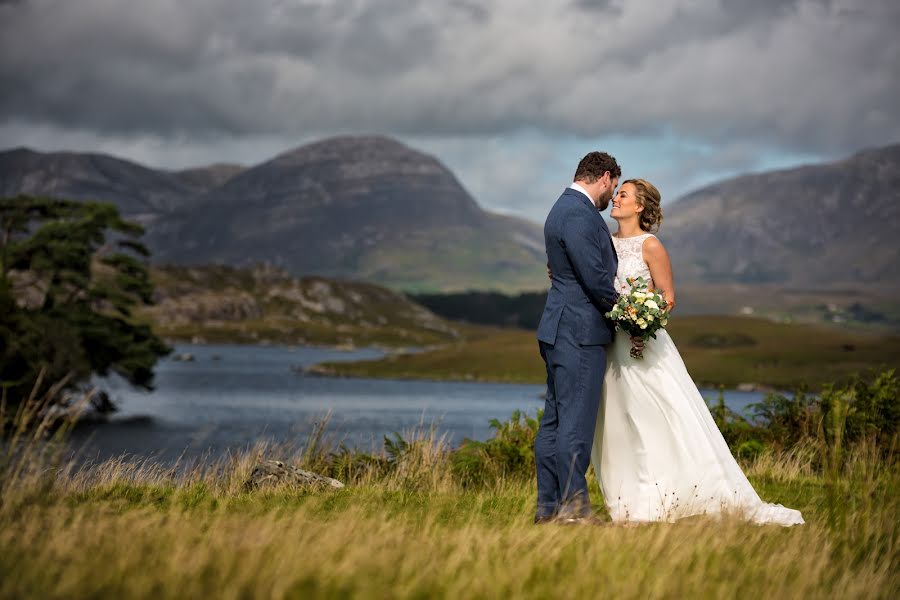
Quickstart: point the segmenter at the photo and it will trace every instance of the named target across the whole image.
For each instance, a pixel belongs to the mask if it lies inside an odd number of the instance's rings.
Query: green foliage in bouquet
[[[645,341],[651,338],[656,339],[656,332],[665,327],[668,321],[668,314],[666,310],[668,304],[661,293],[649,289],[649,283],[642,276],[635,279],[627,279],[631,287],[629,293],[621,295],[614,306],[605,316],[616,322],[617,326],[626,332],[632,337],[639,337]],[[634,358],[642,358],[642,353],[633,347],[630,354]]]

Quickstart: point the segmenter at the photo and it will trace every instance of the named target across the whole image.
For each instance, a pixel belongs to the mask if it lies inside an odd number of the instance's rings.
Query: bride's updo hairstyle
[[[641,229],[651,233],[657,233],[663,220],[663,215],[661,207],[661,197],[660,193],[656,187],[648,181],[641,179],[631,179],[622,183],[630,183],[635,186],[637,195],[637,201],[644,209],[639,215],[639,224]]]

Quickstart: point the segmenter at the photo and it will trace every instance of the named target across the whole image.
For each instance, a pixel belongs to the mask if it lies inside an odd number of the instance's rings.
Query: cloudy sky
[[[626,176],[644,176],[656,182],[669,201],[701,184],[736,173],[841,157],[862,148],[900,142],[900,3],[895,0],[490,0],[0,0],[0,146],[104,151],[159,167],[173,168],[224,161],[251,164],[308,141],[337,134],[380,133],[395,136],[438,157],[452,169],[483,206],[541,220],[584,152],[599,148],[617,156]]]

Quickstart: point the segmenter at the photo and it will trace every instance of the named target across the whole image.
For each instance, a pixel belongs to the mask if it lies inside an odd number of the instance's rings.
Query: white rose
[[[646,318],[647,321],[652,323],[654,320],[654,316],[652,315],[648,315]]]
[[[655,301],[651,300],[648,300],[643,304],[647,307],[653,310],[659,310],[659,306],[658,305]]]
[[[647,323],[643,318],[636,320],[636,324],[642,329],[644,329],[647,327]]]

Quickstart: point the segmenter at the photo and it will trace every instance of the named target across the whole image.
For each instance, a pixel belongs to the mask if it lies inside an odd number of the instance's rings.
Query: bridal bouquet
[[[640,337],[645,341],[651,338],[656,338],[656,332],[665,327],[668,320],[668,314],[665,310],[667,303],[661,294],[649,289],[648,283],[642,276],[635,279],[626,279],[632,287],[628,294],[621,295],[615,305],[605,316],[616,322],[617,326],[633,337]],[[630,357],[637,359],[643,358],[642,352],[635,348],[631,348]]]

